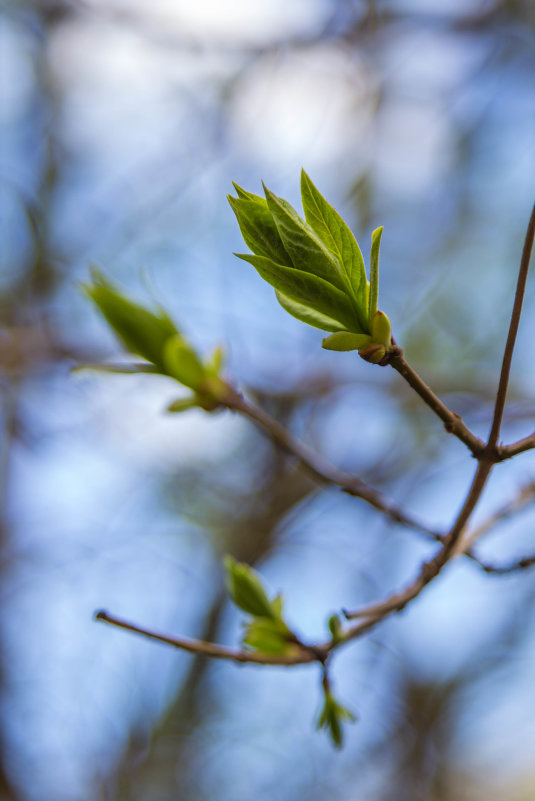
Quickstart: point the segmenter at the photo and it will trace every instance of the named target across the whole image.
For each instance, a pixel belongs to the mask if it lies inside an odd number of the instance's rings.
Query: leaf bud
[[[373,342],[372,343],[359,350],[359,354],[364,360],[378,365],[384,358],[386,354],[386,349],[384,345]]]
[[[227,555],[224,560],[226,571],[226,583],[229,594],[234,603],[244,611],[253,616],[273,619],[277,619],[274,608],[269,600],[260,580],[256,572],[246,564],[238,562],[232,556]]]
[[[332,614],[328,620],[328,625],[329,631],[334,641],[338,641],[340,639],[342,632],[342,628],[340,618],[337,614]]]
[[[388,348],[391,346],[391,325],[389,319],[385,313],[381,311],[377,311],[372,318],[370,328],[373,342],[381,344]]]
[[[175,379],[185,386],[192,389],[197,389],[205,377],[206,372],[204,366],[191,346],[180,334],[176,334],[168,339],[164,346],[162,356],[166,374]]]

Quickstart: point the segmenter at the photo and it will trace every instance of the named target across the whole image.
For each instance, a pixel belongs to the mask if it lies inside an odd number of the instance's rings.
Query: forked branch
[[[359,618],[364,621],[346,632],[346,639],[352,639],[368,628],[365,623],[375,623],[392,612],[404,609],[439,573],[452,557],[459,552],[459,547],[466,525],[480,498],[493,466],[497,461],[497,443],[502,422],[509,379],[511,363],[521,315],[529,265],[535,233],[535,205],[531,214],[526,234],[518,275],[515,295],[501,369],[492,422],[488,440],[482,451],[477,455],[478,465],[473,481],[465,501],[451,529],[445,538],[441,548],[434,558],[424,564],[415,580],[404,590],[392,595],[384,601],[353,612],[345,612],[347,619]]]

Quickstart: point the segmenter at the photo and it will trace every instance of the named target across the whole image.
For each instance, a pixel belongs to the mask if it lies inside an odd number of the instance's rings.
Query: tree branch
[[[400,374],[430,408],[443,422],[447,432],[452,434],[464,443],[476,458],[482,453],[486,444],[474,434],[470,430],[463,422],[461,417],[446,406],[408,363],[404,358],[402,350],[398,348],[390,355],[388,363]]]
[[[469,534],[463,544],[463,552],[470,550],[474,543],[478,540],[496,525],[513,514],[519,511],[535,499],[535,481],[531,481],[520,489],[514,497],[502,506]]]
[[[526,437],[521,439],[516,442],[506,446],[499,447],[500,460],[503,461],[519,454],[535,448],[535,432]]]
[[[423,564],[417,578],[404,590],[392,595],[384,601],[353,612],[344,611],[347,620],[358,618],[372,618],[377,622],[392,612],[402,611],[408,603],[414,599],[440,572],[454,554],[457,543],[459,542],[465,527],[481,495],[493,465],[491,461],[481,460],[478,464],[471,486],[465,501],[451,529],[444,539],[443,546],[433,558]],[[346,632],[344,639],[351,639],[360,633],[360,626]]]
[[[423,533],[440,542],[444,535],[427,527],[407,514],[357,477],[344,472],[298,440],[282,425],[261,408],[254,405],[228,385],[228,395],[220,401],[226,408],[236,411],[248,418],[268,434],[275,443],[288,453],[296,457],[315,479],[322,483],[336,486],[349,495],[360,498],[394,521]]]
[[[506,575],[527,569],[535,565],[535,555],[528,557],[524,557],[507,565],[500,566],[498,565],[492,565],[480,562],[480,564],[484,572],[490,575]]]
[[[493,466],[500,458],[497,443],[502,421],[513,353],[520,320],[530,259],[535,235],[535,205],[529,219],[519,270],[515,295],[501,369],[490,433],[486,444],[474,450],[473,436],[458,416],[449,411],[405,361],[401,353],[393,352],[390,362],[447,425],[448,429],[466,443],[478,460],[478,466],[466,499],[451,529],[444,539],[442,547],[435,557],[423,565],[417,578],[404,590],[392,595],[384,601],[353,612],[344,612],[347,619],[364,618],[363,622],[345,632],[344,640],[352,639],[394,611],[400,611],[424,589],[439,573],[454,554],[466,550],[458,548],[467,522],[480,498]],[[528,567],[529,558],[523,561]],[[467,542],[467,550],[471,543]]]
[[[147,638],[155,640],[193,654],[242,663],[248,663],[262,665],[281,665],[288,666],[312,663],[320,660],[320,655],[312,646],[296,645],[291,654],[274,655],[259,653],[253,651],[232,649],[213,643],[197,640],[186,639],[152,631],[121,619],[102,610],[95,614],[95,619],[109,624],[141,635]]]
[[[511,363],[521,315],[529,267],[535,234],[535,204],[532,210],[525,237],[518,277],[513,307],[508,334],[505,347],[491,428],[487,445],[489,452],[495,448],[497,444],[503,416],[509,380]]]

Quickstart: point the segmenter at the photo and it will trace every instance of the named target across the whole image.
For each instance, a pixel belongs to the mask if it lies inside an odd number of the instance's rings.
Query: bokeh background
[[[268,669],[207,662],[93,622],[92,612],[101,607],[151,628],[237,644],[242,619],[225,598],[220,558],[226,551],[257,566],[273,591],[283,590],[291,623],[307,638],[323,638],[329,613],[378,599],[409,581],[435,546],[334,489],[320,489],[248,422],[227,414],[171,416],[163,412],[178,390],[165,378],[70,372],[75,363],[118,358],[119,347],[78,289],[93,262],[138,299],[163,302],[202,352],[223,343],[229,376],[296,434],[436,528],[447,529],[465,494],[475,463],[392,371],[367,365],[354,355],[321,351],[321,334],[286,315],[252,268],[231,254],[244,247],[226,197],[233,180],[256,193],[261,181],[299,207],[299,170],[304,168],[354,229],[367,257],[372,228],[384,223],[380,301],[409,360],[480,436],[487,433],[524,232],[535,195],[535,5],[529,0],[151,0],[2,0],[0,21],[1,329],[0,533],[1,541],[0,798],[14,801],[134,801],[527,801],[535,797],[535,572],[488,576],[467,559],[458,559],[410,608],[340,654],[332,666],[337,696],[360,716],[339,754],[313,726],[321,701],[316,667]],[[503,435],[509,442],[534,430],[534,282],[529,283]],[[535,552],[535,508],[527,502],[517,514],[501,521],[478,546],[479,556],[498,565]],[[497,468],[473,523],[479,525],[535,478],[535,457],[529,453]]]

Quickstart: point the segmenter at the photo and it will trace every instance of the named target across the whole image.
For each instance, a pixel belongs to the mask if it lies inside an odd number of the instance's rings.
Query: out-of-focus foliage
[[[2,54],[0,336],[0,534],[1,540],[0,797],[16,801],[323,799],[364,801],[524,801],[533,797],[533,574],[495,579],[460,561],[407,612],[345,652],[335,668],[336,692],[358,716],[339,755],[310,730],[318,715],[316,670],[242,668],[204,662],[93,624],[92,611],[103,606],[154,628],[226,642],[240,640],[240,617],[225,600],[220,554],[260,567],[269,585],[284,588],[285,621],[305,638],[324,633],[328,611],[380,598],[386,589],[406,583],[433,546],[386,522],[356,500],[318,487],[253,429],[229,413],[211,417],[196,409],[181,416],[159,414],[176,398],[167,378],[70,375],[73,364],[117,358],[117,347],[78,292],[92,262],[135,294],[140,286],[182,323],[188,340],[203,355],[223,340],[229,353],[228,372],[295,433],[438,528],[449,525],[463,497],[473,466],[392,371],[371,369],[354,355],[321,351],[321,334],[294,321],[273,303],[272,291],[231,254],[241,245],[225,196],[231,181],[256,186],[259,177],[296,206],[295,176],[302,165],[364,243],[380,222],[386,226],[381,255],[381,301],[408,356],[438,393],[479,433],[486,434],[524,230],[535,191],[535,10],[531,0],[255,1],[2,0],[0,33]],[[530,369],[534,292],[528,289],[503,438],[533,431],[534,379]],[[533,509],[504,522],[480,550],[495,562],[532,550]],[[526,454],[513,465],[500,467],[483,501],[481,521],[533,476],[533,456]]]

